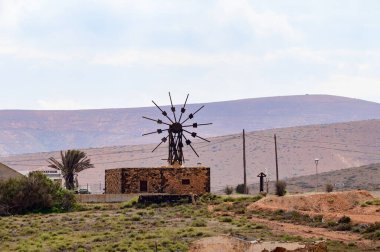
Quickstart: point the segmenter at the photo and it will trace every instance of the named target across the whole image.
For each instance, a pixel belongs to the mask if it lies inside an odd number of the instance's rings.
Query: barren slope
[[[247,167],[248,183],[258,183],[257,173],[267,170],[272,181],[275,177],[275,166],[273,136],[275,132],[278,136],[279,164],[280,178],[291,177],[315,174],[314,158],[319,157],[319,173],[378,162],[380,146],[380,120],[364,121],[326,125],[308,126],[285,128],[273,130],[267,130],[247,133]],[[192,166],[199,162],[211,168],[213,190],[222,189],[226,184],[235,185],[242,182],[243,178],[242,151],[242,136],[238,134],[212,138],[210,143],[195,143],[194,146],[200,155],[199,160],[189,148],[185,146],[185,154],[188,161],[185,165]],[[89,183],[91,187],[101,188],[104,184],[104,169],[127,167],[145,167],[166,165],[162,159],[167,157],[167,146],[161,145],[154,154],[150,151],[156,146],[152,145],[119,146],[89,149],[85,150],[95,164],[96,168],[84,171],[80,174],[79,179],[81,184]],[[47,164],[45,160],[51,156],[59,157],[57,152],[20,155],[0,158],[0,161],[19,171],[44,168]],[[155,140],[159,143],[159,135]]]
[[[0,111],[0,155],[41,152],[72,148],[102,147],[107,146],[139,144],[156,142],[154,137],[141,137],[141,133],[155,130],[157,126],[153,122],[141,119],[143,115],[156,118],[161,114],[155,106],[146,108],[114,109],[67,111],[36,111],[6,110]],[[217,136],[231,134],[239,132],[244,128],[249,131],[285,127],[374,119],[380,119],[380,104],[360,100],[341,97],[321,95],[306,95],[302,96],[290,96],[249,99],[205,104],[206,108],[196,115],[196,122],[213,122],[212,126],[200,129],[204,136]],[[193,112],[201,105],[188,105],[187,113]],[[183,102],[184,98],[174,97],[177,104]],[[156,101],[162,105],[169,101]],[[182,106],[178,105],[176,111]]]

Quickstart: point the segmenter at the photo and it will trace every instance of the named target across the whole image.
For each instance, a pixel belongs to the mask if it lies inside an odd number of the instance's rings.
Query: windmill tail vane
[[[165,133],[166,136],[162,138],[160,143],[154,148],[152,152],[153,152],[162,144],[168,142],[168,160],[169,165],[177,165],[181,166],[185,161],[183,150],[185,144],[190,147],[197,157],[199,156],[192,144],[191,138],[197,138],[207,142],[211,142],[208,140],[198,135],[196,132],[187,130],[187,129],[191,128],[195,129],[201,126],[211,125],[213,123],[198,123],[196,122],[190,123],[194,118],[195,115],[205,107],[203,105],[195,111],[191,113],[186,116],[186,107],[189,96],[189,93],[187,96],[183,106],[181,107],[179,115],[176,112],[176,108],[173,104],[172,98],[169,91],[169,96],[171,107],[170,106],[171,113],[164,110],[152,100],[153,104],[159,109],[164,119],[155,119],[143,116],[143,118],[154,122],[167,128],[162,129],[158,129],[154,131],[147,133],[143,134],[143,136],[147,135],[156,134],[160,134]],[[172,113],[172,117],[168,115]],[[185,125],[186,121],[188,123]]]

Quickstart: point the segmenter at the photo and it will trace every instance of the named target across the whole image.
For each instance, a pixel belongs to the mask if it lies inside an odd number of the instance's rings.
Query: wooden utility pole
[[[278,166],[278,162],[277,149],[277,138],[275,133],[274,135],[275,150],[275,154],[276,168],[276,182],[278,182],[279,178]]]
[[[243,128],[243,160],[244,176],[244,193],[247,194],[248,192],[247,188],[246,173],[246,155],[245,138],[245,131]]]

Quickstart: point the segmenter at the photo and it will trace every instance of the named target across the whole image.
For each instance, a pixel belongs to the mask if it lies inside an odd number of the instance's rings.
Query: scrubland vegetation
[[[252,222],[249,218],[261,214],[270,218],[297,221],[308,224],[321,222],[318,218],[314,219],[294,213],[284,212],[277,212],[272,215],[247,210],[248,205],[260,199],[262,196],[218,196],[209,194],[200,198],[197,204],[178,203],[174,204],[159,204],[143,205],[138,203],[136,199],[124,203],[104,204],[81,204],[73,211],[66,213],[37,213],[4,217],[0,217],[0,251],[129,251],[160,251],[187,251],[189,244],[195,240],[205,237],[223,234],[231,234],[235,236],[251,240],[255,239],[285,241],[310,241],[298,236],[274,233],[264,225]],[[328,246],[331,251],[362,251],[354,244],[346,245],[339,242],[329,241]],[[375,235],[379,228],[371,225],[372,231],[366,229],[368,236]]]
[[[190,243],[197,239],[218,234],[234,234],[254,238],[270,238],[272,233],[264,227],[248,222],[246,218],[231,218],[231,221],[226,221],[227,216],[213,216],[208,209],[209,204],[221,205],[224,201],[229,202],[236,201],[231,198],[224,198],[213,196],[204,196],[197,205],[180,203],[176,204],[144,205],[138,204],[136,200],[119,204],[84,204],[74,212],[59,214],[55,213],[47,214],[33,214],[4,217],[0,219],[0,250],[37,251],[67,251],[154,251],[156,245],[159,251],[186,251]],[[243,211],[244,205],[259,199],[250,197],[237,201],[239,211]]]
[[[23,214],[33,212],[62,212],[72,210],[75,206],[75,199],[73,193],[67,190],[61,188],[61,186],[55,183],[40,172],[32,172],[27,177],[21,176],[23,177],[14,178],[4,181],[0,181],[0,215]]]

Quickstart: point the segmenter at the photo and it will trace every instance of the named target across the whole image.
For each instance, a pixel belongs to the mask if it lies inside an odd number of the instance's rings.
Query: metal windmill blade
[[[184,105],[181,108],[179,118],[176,114],[176,109],[173,104],[172,97],[169,91],[169,97],[171,106],[170,109],[173,115],[173,118],[170,117],[166,111],[165,111],[153,101],[152,101],[155,106],[161,111],[161,113],[166,119],[154,119],[143,116],[143,118],[152,121],[156,122],[157,124],[169,126],[165,129],[158,129],[154,131],[147,133],[143,134],[143,136],[147,135],[156,134],[160,134],[166,131],[169,132],[167,136],[161,139],[161,142],[154,148],[152,152],[153,152],[162,144],[168,142],[168,160],[169,165],[182,165],[185,160],[183,152],[184,143],[191,148],[195,155],[199,157],[198,153],[196,151],[192,145],[191,140],[185,136],[185,132],[194,138],[198,138],[204,141],[210,141],[200,136],[195,132],[191,132],[185,129],[191,127],[195,129],[201,126],[211,125],[212,123],[194,123],[187,125],[183,125],[188,121],[193,119],[195,114],[199,112],[204,106],[202,106],[194,112],[189,114],[183,121],[181,121],[186,111],[186,107],[189,95],[187,95]],[[163,121],[167,119],[168,121]]]

